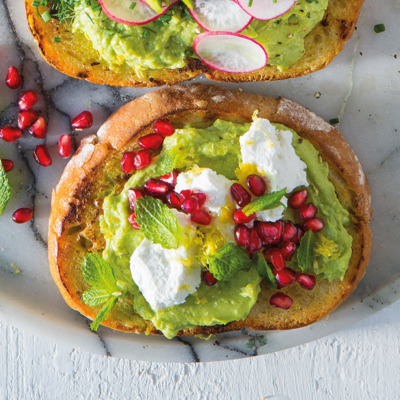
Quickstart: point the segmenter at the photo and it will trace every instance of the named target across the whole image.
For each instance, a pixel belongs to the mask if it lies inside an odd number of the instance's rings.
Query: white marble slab
[[[90,332],[86,319],[67,307],[50,278],[46,254],[47,218],[49,213],[51,189],[57,182],[66,162],[56,155],[56,144],[59,136],[67,131],[72,117],[85,108],[94,113],[95,123],[88,133],[93,133],[115,109],[131,99],[146,93],[150,89],[116,88],[95,85],[66,77],[47,65],[41,58],[26,25],[22,0],[1,0],[0,5],[0,76],[5,77],[8,65],[16,65],[22,70],[25,78],[24,89],[36,89],[42,98],[38,107],[49,122],[49,133],[46,141],[55,162],[50,168],[39,167],[32,159],[32,150],[39,141],[26,135],[16,144],[0,143],[0,157],[13,159],[17,167],[8,174],[14,193],[5,213],[0,218],[0,319],[58,343],[63,343],[95,353],[143,360],[166,361],[204,361],[240,358],[280,350],[321,337],[374,313],[400,297],[399,262],[400,248],[399,244],[400,228],[398,223],[400,186],[399,170],[400,122],[399,110],[400,98],[400,57],[398,16],[400,9],[399,1],[384,3],[367,0],[362,11],[356,32],[343,51],[326,69],[305,77],[281,82],[244,84],[239,86],[247,91],[273,96],[284,96],[301,103],[326,119],[340,118],[339,128],[359,157],[368,175],[373,199],[374,215],[372,223],[374,243],[370,265],[364,278],[352,297],[326,320],[296,331],[266,333],[248,332],[220,335],[206,342],[198,339],[175,339],[171,341],[161,338],[128,335],[101,328],[98,335]],[[16,101],[21,91],[11,91],[0,83],[0,125],[15,123],[17,112]],[[23,206],[35,207],[35,218],[30,224],[18,225],[11,222],[12,211]],[[386,31],[377,35],[372,28],[379,23],[385,23]],[[231,88],[237,88],[236,84],[227,84]],[[14,266],[21,271],[17,275]]]

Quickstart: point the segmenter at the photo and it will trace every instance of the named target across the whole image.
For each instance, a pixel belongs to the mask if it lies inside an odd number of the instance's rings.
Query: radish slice
[[[252,19],[252,17],[248,14],[237,4],[231,0],[194,0],[194,6],[192,10],[189,10],[191,14],[198,24],[204,29],[208,31],[216,31],[239,32],[248,26]]]
[[[204,63],[213,68],[224,72],[235,73],[248,73],[262,68],[267,64],[268,56],[264,48],[257,42],[245,36],[228,32],[206,32],[197,36],[194,40],[193,44],[194,50],[198,56]]]
[[[269,20],[274,19],[284,14],[288,11],[293,7],[297,0],[253,0],[249,7],[249,0],[237,0],[238,3],[243,10],[253,17],[259,20]]]
[[[158,13],[155,11],[145,3],[141,1],[136,1],[136,4],[133,9],[130,8],[132,4],[132,0],[98,0],[105,14],[111,19],[117,22],[129,25],[142,25],[150,22],[158,18],[168,10],[169,6],[167,7],[163,6],[163,13]],[[171,0],[170,4],[173,4],[180,0]]]

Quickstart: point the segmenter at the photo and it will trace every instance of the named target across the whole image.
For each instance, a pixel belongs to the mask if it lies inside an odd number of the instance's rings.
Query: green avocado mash
[[[101,219],[101,229],[106,241],[106,247],[102,255],[113,267],[117,284],[131,301],[128,306],[117,303],[116,312],[125,319],[137,320],[137,314],[150,321],[169,338],[173,337],[179,330],[197,325],[206,325],[225,324],[231,321],[243,319],[247,316],[257,299],[261,278],[254,264],[248,271],[238,271],[234,278],[226,281],[219,281],[215,286],[206,286],[203,282],[197,291],[187,297],[185,303],[169,307],[155,312],[146,301],[132,279],[130,271],[130,257],[143,238],[142,232],[132,228],[128,222],[129,206],[126,190],[130,188],[141,188],[147,179],[158,177],[175,169],[185,170],[195,165],[211,168],[230,179],[236,179],[235,171],[241,161],[239,137],[249,130],[250,124],[240,124],[218,120],[209,128],[195,128],[190,126],[176,130],[175,134],[165,139],[160,155],[150,166],[133,174],[120,194],[106,197],[103,206],[103,215]],[[349,221],[349,214],[341,205],[337,199],[333,185],[328,179],[328,165],[320,161],[318,153],[312,145],[293,132],[293,145],[297,154],[307,164],[307,175],[311,200],[316,205],[325,224],[324,230],[316,234],[316,243],[313,261],[313,273],[329,280],[342,279],[347,268],[351,252],[352,238],[345,228]],[[274,124],[280,129],[289,130],[285,126]],[[296,219],[290,215],[291,220]],[[295,263],[292,268],[296,269]]]
[[[81,31],[92,44],[93,48],[99,53],[100,57],[108,63],[112,69],[117,70],[123,66],[134,68],[136,73],[141,76],[145,70],[152,69],[170,68],[175,69],[185,67],[187,56],[194,56],[192,44],[194,38],[203,31],[193,19],[181,1],[173,5],[168,12],[158,19],[145,25],[135,26],[118,23],[107,17],[100,9],[86,4],[82,1],[80,5],[76,6],[76,15],[72,24],[73,31]],[[276,66],[281,70],[286,69],[299,60],[304,52],[304,38],[323,17],[328,4],[328,0],[298,0],[290,11],[278,18],[270,21],[261,21],[254,19],[250,24],[241,34],[252,38],[259,42],[267,51],[269,58],[269,64]]]

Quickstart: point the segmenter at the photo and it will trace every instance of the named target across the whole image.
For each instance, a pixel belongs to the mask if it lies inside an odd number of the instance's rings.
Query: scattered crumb
[[[321,97],[321,92],[315,92],[314,96],[317,100],[318,99]]]
[[[17,275],[21,273],[21,271],[17,266],[16,264],[12,262],[11,264],[11,268],[15,271],[14,274]]]

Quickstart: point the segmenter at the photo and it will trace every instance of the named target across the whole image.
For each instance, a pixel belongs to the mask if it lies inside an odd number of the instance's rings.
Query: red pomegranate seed
[[[305,231],[311,230],[314,232],[318,232],[322,230],[324,226],[323,221],[317,218],[313,218],[306,221],[303,226],[304,226]]]
[[[20,111],[18,115],[18,128],[22,130],[27,128],[31,125],[36,121],[38,117],[37,113],[33,110],[27,110],[25,111]]]
[[[243,213],[242,209],[239,209],[235,211],[233,217],[234,221],[238,224],[242,224],[249,223],[254,220],[255,216],[255,214],[250,214],[252,215],[247,216]]]
[[[288,268],[284,268],[283,270],[277,272],[275,276],[275,277],[277,281],[281,286],[285,286],[290,285],[294,283],[296,279],[296,274],[292,269]]]
[[[180,209],[182,206],[182,201],[181,196],[177,193],[173,191],[169,191],[166,196],[166,200],[167,204],[174,208]]]
[[[14,164],[12,160],[6,159],[1,159],[1,163],[3,168],[6,173],[11,171],[14,167]]]
[[[199,208],[202,208],[204,205],[207,199],[207,197],[204,193],[200,192],[195,192],[197,193],[193,193],[193,197],[196,197],[199,203]]]
[[[137,222],[136,219],[135,213],[134,212],[130,214],[128,218],[128,222],[131,224],[134,229],[140,229],[140,227]]]
[[[7,76],[5,82],[7,86],[11,89],[18,89],[22,84],[22,78],[19,71],[16,67],[12,66],[9,66]]]
[[[264,256],[267,261],[271,263],[276,270],[279,271],[283,270],[285,267],[285,260],[282,252],[280,249],[272,248],[270,249],[269,249],[264,252]]]
[[[135,161],[136,153],[134,152],[125,152],[123,156],[121,162],[121,167],[124,173],[129,174],[134,172],[136,168],[135,167]]]
[[[258,234],[256,229],[251,229],[250,231],[249,244],[248,249],[253,253],[255,253],[261,250],[263,243],[262,245],[262,241]]]
[[[296,224],[297,231],[296,235],[292,238],[292,241],[296,244],[298,244],[299,243],[301,238],[304,234],[304,232],[301,226]]]
[[[191,190],[182,190],[180,193],[180,195],[183,201],[184,200],[185,200],[193,196],[194,192]]]
[[[5,127],[0,128],[0,139],[2,139],[6,142],[14,142],[19,139],[22,135],[22,131],[18,128],[13,127],[9,126],[5,126]]]
[[[17,209],[12,215],[12,217],[13,221],[19,224],[25,223],[29,221],[33,216],[33,210],[29,208],[19,208],[21,209]]]
[[[317,208],[311,203],[307,203],[302,206],[299,211],[299,215],[302,220],[307,220],[315,217],[315,216],[317,212]]]
[[[191,221],[203,225],[208,225],[211,223],[212,219],[210,213],[203,209],[196,211],[192,214],[191,215]]]
[[[45,120],[41,115],[34,123],[32,126],[30,126],[28,131],[36,138],[38,139],[42,139],[46,136],[47,132],[47,124]]]
[[[71,136],[67,134],[63,134],[62,136],[61,134],[58,144],[58,154],[63,158],[67,158],[71,156],[72,150],[72,140]]]
[[[129,201],[129,205],[131,210],[134,211],[135,205],[137,199],[144,196],[144,192],[138,189],[129,189],[127,190],[127,194]]]
[[[263,241],[264,244],[268,244],[275,239],[278,235],[279,231],[277,226],[272,222],[257,222],[255,225],[255,229],[256,227],[258,233]]]
[[[37,103],[38,99],[38,95],[32,90],[28,90],[23,93],[18,102],[18,103],[20,110],[28,110],[34,106]]]
[[[282,239],[285,242],[291,240],[295,237],[297,233],[297,229],[295,225],[290,221],[285,221],[283,230]]]
[[[199,202],[197,198],[195,197],[190,197],[182,202],[182,210],[190,214],[191,214],[199,210],[200,210]]]
[[[48,151],[47,146],[42,144],[43,145],[37,145],[34,150],[33,152],[33,156],[36,162],[42,166],[47,167],[51,165],[52,165],[52,159]]]
[[[295,252],[297,248],[296,244],[294,242],[288,241],[286,242],[284,242],[282,247],[281,248],[282,253],[284,257],[286,260],[290,260]]]
[[[167,183],[153,179],[149,179],[149,180],[145,182],[144,187],[145,193],[151,196],[162,196],[166,194],[170,189],[170,187]]]
[[[316,279],[315,276],[310,275],[306,274],[298,274],[296,278],[297,282],[299,283],[301,287],[307,290],[311,290],[315,287],[316,283]]]
[[[252,174],[247,177],[247,183],[248,187],[252,193],[256,196],[261,196],[265,194],[266,188],[266,184],[263,178],[258,175]]]
[[[134,164],[137,170],[138,169],[142,169],[151,164],[152,159],[151,154],[149,150],[140,150],[136,155],[135,157]]]
[[[159,119],[154,122],[154,130],[156,133],[161,135],[165,137],[170,136],[174,134],[175,130],[171,122],[167,120],[163,119]]]
[[[160,180],[165,182],[171,185],[171,186],[175,186],[177,182],[177,178],[179,174],[179,172],[175,170],[170,173],[160,176]]]
[[[87,129],[91,127],[93,123],[93,116],[91,112],[88,111],[84,111],[82,112],[72,119],[71,124],[74,129],[78,130]]]
[[[237,244],[242,247],[246,248],[249,246],[250,238],[250,230],[247,226],[240,224],[235,227],[234,234]]]
[[[237,183],[235,183],[231,186],[230,191],[232,196],[236,203],[241,207],[243,207],[251,202],[251,197],[249,193],[247,192],[243,186]]]
[[[290,297],[285,294],[281,292],[276,292],[270,299],[270,304],[271,306],[287,310],[288,309],[292,306],[293,301]]]
[[[295,192],[289,197],[288,202],[289,207],[293,208],[294,209],[298,209],[303,206],[307,198],[308,194],[307,188],[299,191]]]
[[[163,137],[161,135],[157,134],[149,134],[139,138],[138,143],[141,148],[149,150],[154,150],[158,149],[161,145],[163,141]]]
[[[207,286],[211,286],[215,285],[218,281],[217,280],[211,272],[207,271],[205,271],[203,275],[204,282]]]

